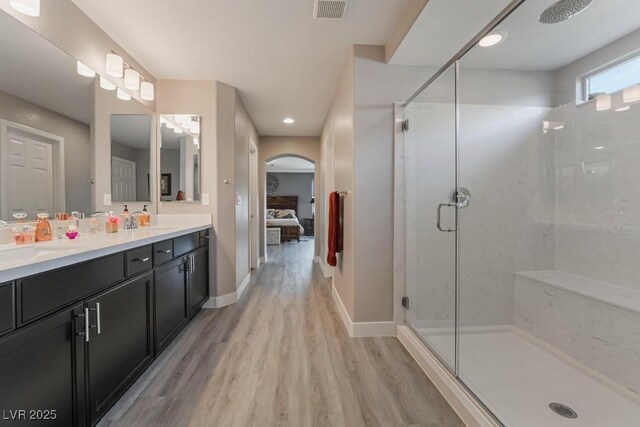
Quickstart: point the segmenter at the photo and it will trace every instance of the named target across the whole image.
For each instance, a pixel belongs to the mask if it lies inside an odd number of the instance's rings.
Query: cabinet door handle
[[[146,258],[138,258],[131,260],[134,262],[147,262],[151,259],[148,257],[144,257]]]
[[[97,334],[100,335],[101,333],[101,318],[100,303],[96,303],[96,314],[97,320],[96,324],[97,328]]]
[[[169,249],[165,250],[158,250],[157,253],[159,253],[170,254],[171,252],[171,250]]]
[[[84,330],[80,332],[77,332],[77,335],[80,335],[85,337],[85,342],[89,342],[90,336],[89,327],[90,329],[89,322],[89,308],[84,308],[82,313],[79,314],[75,317],[80,317],[84,319]]]
[[[190,256],[191,271],[193,274],[196,270],[195,261],[195,256],[193,254],[191,255]]]

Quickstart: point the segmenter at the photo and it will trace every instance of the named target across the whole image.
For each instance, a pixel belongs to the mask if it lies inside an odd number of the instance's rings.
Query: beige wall
[[[353,52],[351,52],[340,81],[322,132],[321,141],[331,141],[333,145],[333,176],[334,188],[325,188],[322,208],[323,218],[326,218],[326,201],[329,192],[336,190],[353,192],[348,196],[343,198],[343,252],[338,258],[338,264],[333,270],[333,284],[345,307],[351,319],[355,321],[354,254],[354,202],[355,198],[354,177],[354,79]],[[318,243],[326,248],[326,237],[322,234],[322,243]],[[326,165],[326,159],[323,159],[322,165]],[[321,261],[326,262],[326,258]]]
[[[91,150],[89,125],[77,121],[2,91],[0,91],[0,118],[4,119],[63,137],[65,153],[64,157],[65,165],[65,207],[68,212],[76,210],[88,214],[92,213],[91,196],[92,191],[90,162]]]
[[[234,90],[235,94],[235,193],[240,199],[240,204],[235,205],[236,259],[236,284],[238,288],[250,271],[250,236],[249,229],[250,221],[249,202],[250,140],[252,140],[260,152],[260,141],[258,133],[251,119],[238,92]]]
[[[320,139],[315,137],[269,136],[261,138],[259,150],[259,173],[260,207],[261,216],[260,227],[260,256],[266,258],[266,241],[265,236],[266,230],[265,225],[264,214],[266,207],[266,161],[279,157],[290,155],[301,157],[314,162],[315,183],[314,184],[316,195],[320,195],[320,183],[324,176],[320,168],[321,152]],[[319,248],[318,237],[315,238],[315,254],[319,255]],[[315,224],[315,235],[317,236],[320,229],[318,221]],[[316,204],[316,212],[319,212],[318,204]]]

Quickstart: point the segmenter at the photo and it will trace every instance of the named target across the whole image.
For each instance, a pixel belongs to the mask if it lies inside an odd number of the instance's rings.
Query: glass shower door
[[[451,201],[452,190],[456,188],[456,108],[455,68],[451,67],[405,107],[405,117],[408,121],[408,129],[405,133],[405,182],[406,294],[408,298],[408,308],[406,312],[406,322],[451,371],[455,371],[456,333],[456,207]]]

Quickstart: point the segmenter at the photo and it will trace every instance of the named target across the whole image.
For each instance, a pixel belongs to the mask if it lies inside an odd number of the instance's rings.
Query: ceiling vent
[[[314,12],[313,19],[345,19],[347,12],[348,0],[315,0],[314,5]]]

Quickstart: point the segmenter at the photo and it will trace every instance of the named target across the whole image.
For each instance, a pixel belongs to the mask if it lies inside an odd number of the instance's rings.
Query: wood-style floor
[[[337,426],[459,426],[463,424],[418,366],[395,338],[349,338],[331,297],[331,282],[323,278],[319,269],[313,263],[313,241],[269,247],[269,262],[253,275],[250,287],[238,304],[219,309],[203,310],[105,417],[100,424],[104,426],[306,426],[316,425]]]

